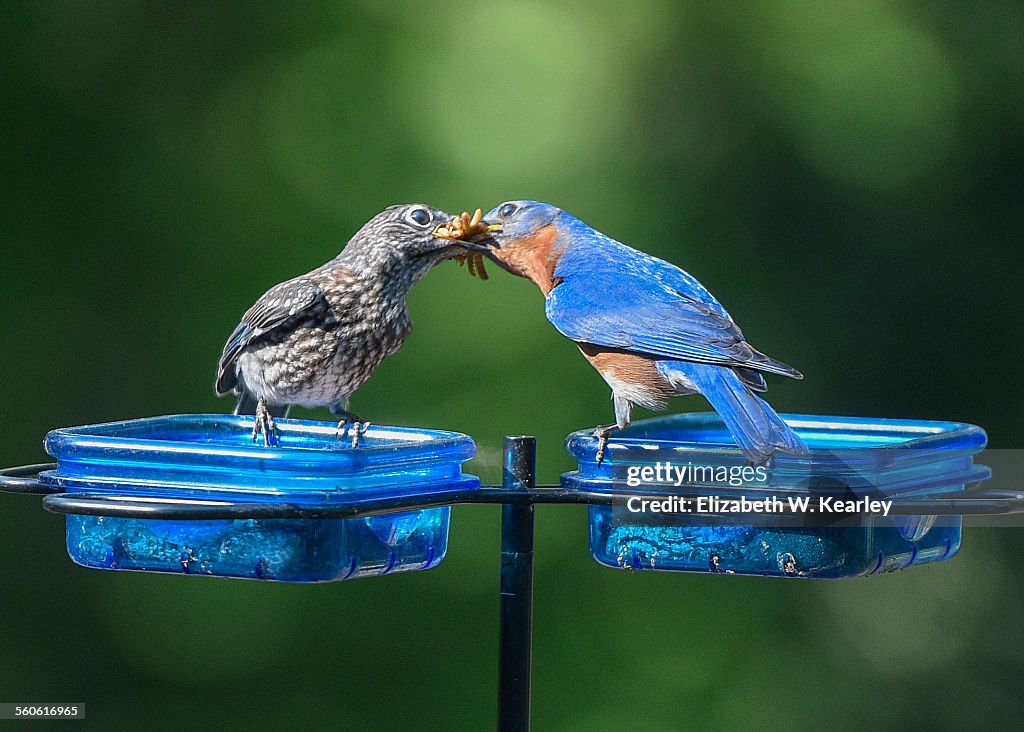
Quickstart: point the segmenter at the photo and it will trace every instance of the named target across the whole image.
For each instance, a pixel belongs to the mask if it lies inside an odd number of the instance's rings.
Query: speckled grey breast
[[[272,404],[291,404],[312,407],[342,403],[365,382],[384,358],[398,349],[411,329],[404,292],[390,292],[376,283],[367,283],[350,276],[333,276],[322,280],[324,297],[305,311],[288,329],[280,329],[248,347],[238,358],[238,372],[248,390]]]

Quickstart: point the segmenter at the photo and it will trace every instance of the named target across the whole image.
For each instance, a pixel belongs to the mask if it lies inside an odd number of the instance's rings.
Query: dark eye
[[[431,219],[431,214],[426,210],[422,208],[415,208],[409,215],[410,219],[417,224],[422,225],[426,225],[430,223]]]
[[[500,208],[498,212],[502,218],[506,218],[512,215],[518,208],[515,204],[511,203],[504,203]]]

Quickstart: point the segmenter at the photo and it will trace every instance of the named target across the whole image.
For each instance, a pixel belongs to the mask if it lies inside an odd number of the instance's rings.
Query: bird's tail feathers
[[[233,366],[226,367],[221,366],[218,371],[214,389],[217,396],[223,396],[235,390],[238,385],[236,373]]]
[[[804,442],[763,399],[756,395],[732,368],[722,366],[684,362],[669,362],[662,371],[670,377],[674,371],[694,385],[721,417],[745,455],[756,464],[764,463],[776,449],[793,453],[806,453],[808,449]]]
[[[752,368],[761,371],[780,375],[799,380],[803,378],[803,374],[799,371],[791,366],[779,360],[768,356],[760,352],[755,349],[751,348],[752,353],[747,360],[747,364]]]

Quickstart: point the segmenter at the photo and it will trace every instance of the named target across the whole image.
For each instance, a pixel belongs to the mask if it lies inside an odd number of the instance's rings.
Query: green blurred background
[[[453,211],[524,197],[555,202],[605,232],[686,267],[723,301],[755,345],[803,370],[805,382],[774,385],[770,401],[784,411],[973,421],[987,429],[994,447],[1021,445],[1021,254],[1024,93],[1024,8],[1018,2],[946,3],[448,2],[365,3],[4,3],[0,11],[4,356],[0,466],[43,460],[41,437],[52,427],[168,413],[230,411],[211,391],[219,349],[241,314],[267,287],[331,259],[360,224],[391,202],[423,201]],[[1021,531],[973,529],[955,561],[905,573],[836,583],[616,572],[589,560],[583,508],[543,507],[537,514],[534,715],[536,729],[820,728],[1001,726],[1020,719],[1024,641],[1019,615]],[[498,513],[494,507],[458,507],[447,561],[429,572],[320,587],[87,571],[66,560],[61,519],[41,511],[35,498],[8,496],[0,513],[0,701],[86,701],[93,726],[245,728],[332,725],[341,729],[488,729],[495,711]],[[353,399],[353,408],[378,422],[455,429],[476,437],[480,455],[468,467],[488,481],[498,481],[502,434],[537,434],[540,480],[553,483],[571,464],[561,447],[565,433],[610,419],[608,388],[547,321],[536,288],[496,270],[485,284],[447,263],[426,277],[410,298],[416,331]],[[706,409],[694,398],[673,408]]]

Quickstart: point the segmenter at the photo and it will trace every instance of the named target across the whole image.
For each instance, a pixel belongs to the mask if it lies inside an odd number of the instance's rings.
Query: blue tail
[[[755,394],[730,367],[675,361],[660,361],[657,368],[673,384],[684,387],[688,381],[704,396],[723,420],[745,455],[756,464],[764,463],[776,449],[794,453],[805,453],[808,449],[806,445],[765,401]]]

